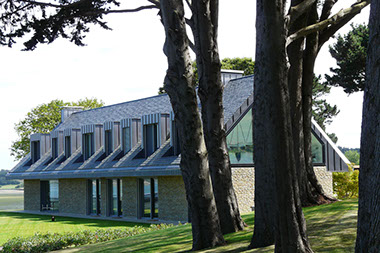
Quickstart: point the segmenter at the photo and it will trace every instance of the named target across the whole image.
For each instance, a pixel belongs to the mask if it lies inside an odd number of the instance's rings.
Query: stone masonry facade
[[[138,206],[138,178],[128,177],[124,178],[122,178],[122,202],[123,216],[125,217],[132,218],[136,218],[138,214],[137,212]]]
[[[41,199],[40,190],[40,180],[24,180],[24,210],[33,211],[40,211],[40,197]]]
[[[87,215],[87,198],[88,194],[87,189],[88,188],[86,179],[59,179],[59,212],[65,213],[69,213]]]
[[[327,167],[314,167],[314,170],[319,183],[321,184],[324,191],[328,196],[333,196],[333,181],[332,172],[327,171],[326,168]]]
[[[182,176],[163,176],[158,178],[158,194],[159,202],[159,219],[165,220],[178,221],[188,221],[188,210],[186,196],[185,188]]]
[[[232,180],[239,207],[240,213],[246,213],[251,212],[254,205],[254,168],[250,167],[242,167],[238,168],[232,168]]]

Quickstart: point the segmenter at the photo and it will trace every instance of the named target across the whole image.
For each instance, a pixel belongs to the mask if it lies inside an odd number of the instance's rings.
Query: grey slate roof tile
[[[90,158],[83,162],[75,163],[82,155],[80,147],[67,159],[58,165],[57,163],[63,157],[61,155],[47,166],[45,164],[51,157],[51,152],[47,153],[31,166],[22,166],[31,159],[29,155],[25,158],[13,169],[11,173],[33,172],[27,177],[34,178],[51,177],[52,174],[59,175],[63,178],[68,178],[83,177],[87,178],[92,177],[126,175],[146,175],[150,176],[161,175],[180,175],[179,165],[180,163],[180,156],[164,156],[170,147],[170,142],[168,139],[161,147],[148,158],[140,158],[136,159],[135,156],[143,150],[140,142],[134,147],[118,161],[113,161],[121,150],[120,146],[108,156],[101,161],[97,161],[104,153],[103,147],[96,151]],[[142,115],[157,113],[168,113],[172,110],[168,95],[165,94],[146,98],[89,110],[74,113],[62,123],[57,126],[55,130],[61,130],[69,128],[79,128],[83,125],[92,124],[102,124],[107,121],[119,121],[125,118],[141,118]],[[253,92],[253,75],[232,80],[225,86],[223,99],[225,121],[226,123],[239,108]],[[39,177],[35,176],[39,173]]]

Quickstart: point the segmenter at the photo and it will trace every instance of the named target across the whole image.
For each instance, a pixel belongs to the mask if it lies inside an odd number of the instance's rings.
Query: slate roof
[[[47,152],[34,164],[30,165],[30,155],[21,161],[6,177],[11,178],[34,179],[75,178],[89,178],[100,177],[106,175],[107,177],[140,176],[181,175],[179,166],[180,162],[180,156],[164,156],[170,147],[170,142],[168,139],[160,148],[147,158],[141,158],[139,159],[133,158],[142,150],[140,142],[118,161],[113,160],[121,151],[121,147],[116,148],[111,154],[101,161],[98,159],[104,155],[104,148],[98,150],[87,160],[83,162],[76,162],[81,156],[81,148],[73,152],[71,156],[65,160],[63,154],[59,155],[55,160],[51,160],[51,152]],[[93,124],[102,124],[107,121],[119,121],[126,118],[140,118],[144,115],[156,113],[168,113],[172,110],[168,95],[165,94],[103,107],[74,113],[53,130],[58,131],[70,128],[79,128],[84,125]],[[224,107],[225,122],[227,122],[247,99],[248,97],[252,97],[253,91],[253,75],[232,80],[225,86],[223,99]]]
[[[79,161],[82,155],[80,147],[74,151],[70,157],[66,160],[63,154],[59,155],[56,159],[52,160],[50,151],[46,153],[35,163],[31,165],[31,158],[30,154],[21,160],[11,172],[7,174],[7,178],[30,179],[84,178],[108,177],[149,176],[181,175],[179,164],[180,164],[180,156],[164,156],[170,147],[170,141],[168,140],[148,158],[134,158],[142,150],[141,143],[137,143],[130,151],[118,160],[113,159],[118,156],[122,150],[120,146],[109,155],[103,159],[104,155],[104,147],[100,148],[86,161]],[[172,110],[168,95],[165,94],[146,98],[84,111],[74,113],[62,123],[57,126],[55,130],[62,130],[70,128],[79,128],[83,125],[92,124],[102,124],[107,121],[119,121],[126,118],[140,118],[144,115],[156,113],[168,113]],[[224,118],[227,134],[253,105],[253,76],[248,76],[230,80],[225,87],[223,99],[224,105]],[[328,170],[333,171],[348,171],[347,160],[325,133],[317,125],[313,122],[312,130],[325,145],[326,163]]]

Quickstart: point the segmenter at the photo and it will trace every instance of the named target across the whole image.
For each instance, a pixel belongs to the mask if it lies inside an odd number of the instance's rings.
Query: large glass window
[[[253,164],[253,152],[252,117],[252,108],[247,113],[233,129],[227,136],[227,145],[231,164]]]
[[[113,216],[121,216],[122,214],[122,183],[120,179],[111,179],[113,180],[109,180],[110,184],[110,188],[111,192],[110,193],[111,199],[110,203],[111,203],[110,211],[110,215]]]
[[[41,211],[58,211],[59,209],[59,185],[58,180],[50,180],[48,181],[41,181],[40,183],[41,197]]]
[[[323,156],[324,158],[323,153],[324,155],[323,148],[324,147],[323,145],[317,138],[313,132],[312,133],[311,147],[312,149],[312,162],[315,164],[322,164],[324,163]]]
[[[158,207],[159,209],[158,200],[158,184],[157,179],[152,178],[141,180],[143,184],[143,194],[142,199],[143,203],[141,212],[141,217],[149,218],[153,219],[158,217]]]
[[[93,215],[100,215],[101,213],[101,186],[100,181],[99,179],[89,180],[90,200],[90,208],[89,213]]]
[[[94,142],[93,133],[87,133],[89,134],[84,134],[84,138],[83,142],[84,148],[84,159],[86,160],[93,155],[94,151]]]
[[[129,152],[131,148],[131,140],[130,127],[126,127],[122,129],[122,145],[124,153],[125,154]]]

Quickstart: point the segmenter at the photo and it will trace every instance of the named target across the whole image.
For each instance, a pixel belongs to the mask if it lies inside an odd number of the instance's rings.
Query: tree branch
[[[308,10],[316,1],[317,0],[306,0],[304,1],[303,1],[297,5],[290,8],[288,13],[285,19],[288,20],[288,25],[287,23],[288,28],[292,25],[294,21]]]
[[[340,10],[338,13],[328,19],[319,22],[315,24],[311,25],[299,30],[296,32],[288,36],[286,46],[287,46],[299,38],[304,37],[312,33],[316,32],[321,31],[326,28],[328,29],[326,31],[334,32],[360,12],[363,8],[370,4],[371,0],[363,0],[354,4],[350,7],[345,9]]]
[[[103,11],[99,11],[103,14],[118,13],[124,13],[137,12],[143,10],[152,9],[156,9],[160,8],[155,5],[148,5],[146,6],[142,6],[132,9],[127,9],[113,10]]]
[[[320,21],[326,20],[331,14],[331,11],[333,7],[338,0],[325,0],[322,10],[321,17],[320,16]]]

